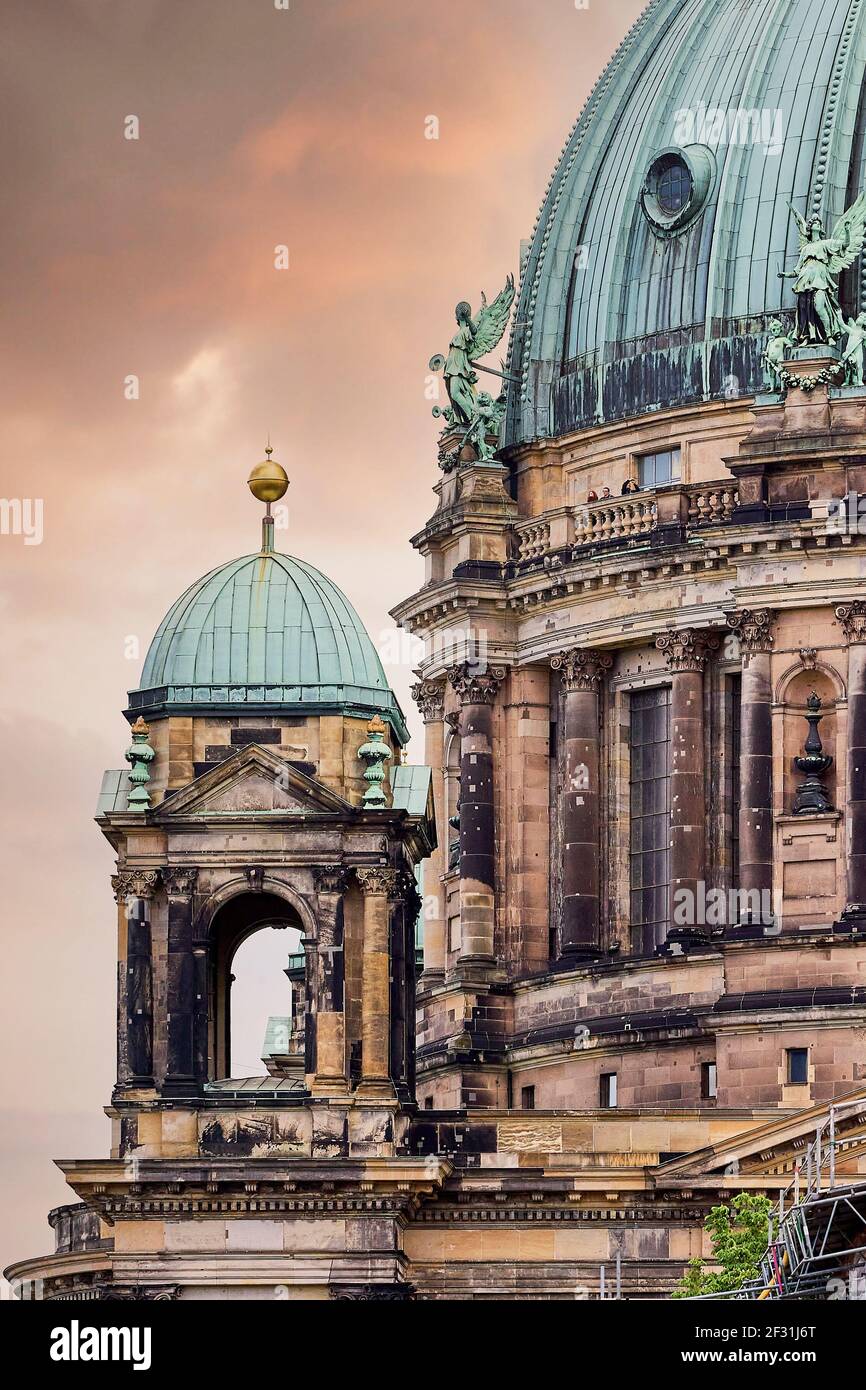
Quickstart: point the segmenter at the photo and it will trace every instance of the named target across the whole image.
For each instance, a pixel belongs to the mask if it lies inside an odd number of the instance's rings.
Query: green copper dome
[[[778,275],[795,267],[799,237],[790,207],[803,216],[819,214],[829,229],[866,186],[866,0],[650,0],[593,89],[553,172],[523,267],[509,359],[510,385],[504,442],[514,445],[693,402],[753,395],[762,389],[761,355],[774,317],[790,323],[796,307],[791,281]],[[846,273],[840,287],[843,310],[853,315],[866,306],[865,254]]]
[[[378,654],[357,613],[340,590],[313,565],[277,552],[263,552],[231,561],[200,578],[174,603],[155,634],[146,658],[139,688],[130,693],[129,714],[270,713],[288,706],[293,712],[340,711],[368,717],[378,711],[391,725],[401,744],[408,736],[401,711],[388,684]]]

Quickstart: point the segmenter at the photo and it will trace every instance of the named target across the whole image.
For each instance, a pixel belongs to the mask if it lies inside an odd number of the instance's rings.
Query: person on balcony
[[[632,478],[627,478],[623,484],[621,491],[622,495],[632,494],[641,491],[638,482]]]

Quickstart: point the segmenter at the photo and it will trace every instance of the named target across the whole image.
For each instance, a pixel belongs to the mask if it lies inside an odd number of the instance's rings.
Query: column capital
[[[849,644],[859,644],[866,643],[866,602],[859,600],[855,600],[850,603],[837,606],[835,610],[835,616],[840,625]]]
[[[123,903],[130,897],[152,899],[159,883],[160,871],[128,866],[111,876],[111,884],[117,903]]]
[[[563,686],[567,692],[580,691],[598,691],[604,675],[613,665],[612,654],[594,649],[573,647],[551,656],[550,661],[551,668],[560,672]]]
[[[356,868],[355,872],[357,880],[362,892],[366,895],[393,895],[395,890],[397,877],[396,870],[383,866],[366,867]]]
[[[462,706],[470,705],[493,704],[500,686],[507,675],[507,667],[499,665],[488,665],[483,668],[471,662],[463,662],[448,669],[447,678],[458,697]]]
[[[313,877],[316,894],[340,894],[346,889],[348,877],[348,871],[342,864],[321,866],[313,868]]]
[[[719,636],[707,629],[683,629],[663,633],[656,637],[656,648],[665,653],[669,671],[673,673],[694,672],[702,673],[711,653],[717,650],[720,644]]]
[[[743,653],[747,656],[758,653],[771,653],[774,643],[774,637],[771,629],[776,616],[775,609],[743,609],[729,612],[725,616],[729,629],[738,637]]]
[[[160,871],[163,883],[166,892],[169,897],[183,897],[190,896],[194,890],[198,873],[198,868],[187,866],[165,866]]]
[[[411,697],[420,710],[424,724],[442,721],[443,715],[446,683],[444,677],[431,680],[424,679],[410,687]]]

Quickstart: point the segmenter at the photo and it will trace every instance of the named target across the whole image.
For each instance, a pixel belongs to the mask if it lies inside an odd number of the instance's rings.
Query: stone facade
[[[118,1064],[112,1157],[61,1164],[81,1204],[53,1212],[57,1253],[16,1266],[10,1276],[49,1298],[592,1298],[617,1267],[623,1296],[663,1297],[703,1245],[708,1207],[744,1187],[773,1195],[790,1181],[804,1146],[835,1099],[866,1093],[866,971],[859,724],[866,628],[861,592],[864,539],[828,528],[823,498],[861,487],[859,420],[846,399],[790,392],[786,402],[677,414],[631,427],[629,449],[676,437],[686,461],[684,482],[655,493],[655,525],[639,535],[569,536],[578,469],[594,469],[591,439],[518,454],[513,493],[503,466],[464,464],[440,483],[441,506],[415,542],[427,557],[431,581],[397,613],[429,645],[415,695],[423,714],[433,796],[414,815],[396,805],[392,771],[384,810],[365,810],[356,754],[367,725],[349,715],[168,719],[150,732],[156,754],[147,813],[104,808],[99,822],[119,856],[113,885],[119,906]],[[302,927],[305,965],[294,1047],[301,1065],[273,1064],[254,1094],[229,1075],[228,973],[236,944],[263,917]],[[647,898],[635,878],[641,778],[652,742],[635,732],[638,709],[664,737],[652,773],[665,779],[662,875]],[[820,694],[830,811],[794,813],[808,695]],[[866,1133],[854,1106],[841,1121],[840,1173],[864,1172]],[[416,990],[412,931],[417,905],[413,866],[425,861],[424,965]],[[691,499],[734,496],[746,467],[751,500],[705,516]],[[806,514],[785,520],[774,499],[793,490],[810,498]],[[810,454],[784,452],[809,410]],[[709,458],[707,415],[717,414],[719,460]],[[537,554],[520,554],[533,507]],[[628,465],[629,452],[608,461],[611,484]],[[697,911],[678,922],[683,892]]]

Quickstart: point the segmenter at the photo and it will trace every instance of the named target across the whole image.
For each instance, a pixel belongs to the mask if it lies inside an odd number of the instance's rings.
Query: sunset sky
[[[244,485],[269,436],[291,479],[289,531],[277,532],[277,545],[319,566],[348,594],[386,657],[395,650],[388,609],[419,586],[423,564],[407,542],[433,511],[437,428],[425,395],[429,356],[447,346],[456,300],[496,294],[517,263],[557,155],[600,69],[641,10],[640,0],[464,0],[291,0],[287,10],[258,0],[6,0],[0,100],[3,158],[0,497],[42,500],[43,543],[0,533],[0,805],[2,857],[2,1263],[52,1248],[45,1213],[71,1196],[51,1159],[107,1156],[109,1136],[104,1114],[115,1072],[115,908],[109,884],[113,855],[92,820],[103,768],[120,766],[129,738],[122,712],[156,626],[175,597],[200,573],[259,546],[259,510]],[[411,652],[387,671],[414,731],[410,760],[423,758],[420,722],[410,704]],[[289,247],[289,269],[275,269],[275,246]],[[127,117],[138,117],[140,139],[123,138]],[[124,380],[139,378],[139,400],[125,399]],[[439,139],[425,139],[427,117],[438,118]]]

